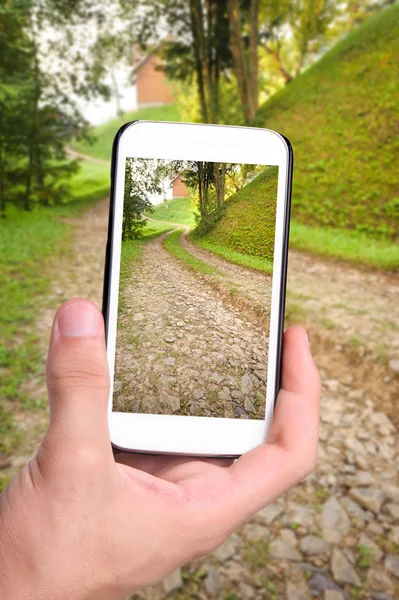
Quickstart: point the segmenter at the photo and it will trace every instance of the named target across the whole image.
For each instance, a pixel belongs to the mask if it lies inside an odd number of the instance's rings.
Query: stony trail
[[[133,264],[131,277],[123,292],[123,312],[119,320],[118,329],[114,397],[118,410],[245,418],[263,418],[266,376],[267,336],[264,328],[249,321],[240,314],[240,310],[220,296],[207,282],[207,278],[191,271],[171,256],[163,246],[164,234],[146,244],[139,260]]]
[[[359,598],[363,600],[393,600],[399,596],[399,496],[397,430],[393,421],[399,375],[387,363],[398,358],[397,331],[399,320],[394,298],[398,288],[397,278],[377,272],[370,272],[291,251],[290,256],[288,312],[292,321],[299,318],[309,326],[311,343],[323,380],[319,462],[314,473],[247,523],[211,556],[191,563],[161,583],[135,595],[141,600],[187,599],[248,600],[309,600],[313,598],[332,600]],[[171,284],[169,302],[182,298],[183,281],[192,281],[196,294],[185,307],[184,325],[178,326],[173,317],[170,324],[164,324],[165,298],[158,293],[158,327],[167,327],[176,341],[163,341],[165,354],[158,359],[159,377],[170,377],[184,354],[173,355],[169,347],[174,345],[182,351],[185,327],[190,336],[200,316],[217,329],[227,324],[235,326],[245,357],[234,358],[243,370],[236,375],[230,372],[238,368],[227,362],[211,370],[223,376],[225,366],[231,377],[236,377],[238,387],[227,386],[231,398],[233,388],[239,392],[245,364],[252,373],[251,340],[258,326],[252,314],[250,320],[236,302],[206,278],[190,271],[170,256],[169,269],[183,278],[181,284]],[[71,296],[88,296],[100,303],[106,230],[107,207],[105,200],[74,221],[74,238],[70,253],[61,264],[53,265],[53,284],[48,308],[43,311],[38,323],[43,340],[44,361],[52,316],[57,304]],[[28,442],[20,455],[12,458],[14,471],[35,451],[47,417],[43,416],[43,428],[35,430],[37,423],[28,412],[18,417]],[[229,338],[205,335],[198,349],[204,357],[207,350],[218,353],[217,342],[221,339],[226,358],[230,358]],[[43,375],[39,373],[25,385],[43,394]],[[134,315],[142,314],[136,322],[138,336],[147,329],[143,306],[141,312],[134,306]],[[163,249],[156,243],[146,249],[155,259]],[[186,379],[195,390],[203,386],[200,374],[198,379]],[[165,379],[167,395],[175,396],[175,384]],[[199,353],[191,360],[205,363],[203,369],[211,371]],[[357,334],[357,342],[350,343],[345,337]],[[239,337],[246,323],[245,329],[250,339]],[[235,280],[231,270],[223,279]],[[138,287],[140,298],[144,302],[145,292]],[[247,274],[252,286],[253,271]],[[172,303],[172,317],[178,307]]]

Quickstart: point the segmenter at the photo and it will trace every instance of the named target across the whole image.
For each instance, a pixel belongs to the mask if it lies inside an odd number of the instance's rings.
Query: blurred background
[[[60,303],[73,296],[85,296],[101,304],[112,139],[122,123],[135,119],[208,122],[267,127],[281,132],[293,143],[295,163],[286,320],[305,324],[323,381],[319,463],[315,472],[240,529],[214,555],[187,565],[157,586],[137,594],[134,598],[303,600],[315,598],[389,600],[399,597],[399,462],[397,441],[399,382],[399,186],[397,168],[399,121],[399,5],[388,0],[112,0],[101,4],[92,0],[0,0],[0,326],[0,490],[35,452],[48,422],[44,369],[52,316]],[[191,224],[192,210],[181,196],[159,206],[157,220]],[[225,259],[240,262],[226,237]],[[193,260],[176,247],[173,254],[193,268]],[[146,242],[145,235],[137,241],[137,255]]]

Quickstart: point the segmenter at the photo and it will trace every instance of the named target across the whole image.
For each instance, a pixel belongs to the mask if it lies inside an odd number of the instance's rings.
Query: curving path
[[[131,279],[123,291],[124,310],[119,319],[114,395],[118,409],[130,411],[246,418],[263,418],[264,407],[267,349],[267,335],[263,328],[247,320],[236,307],[221,297],[207,279],[191,271],[170,255],[163,245],[164,235],[146,244],[143,249],[141,259],[133,263]]]

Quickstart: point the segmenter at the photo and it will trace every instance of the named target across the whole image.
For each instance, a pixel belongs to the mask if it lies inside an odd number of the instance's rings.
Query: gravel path
[[[399,462],[396,426],[399,376],[395,371],[398,354],[398,280],[393,276],[362,270],[295,252],[290,252],[288,313],[291,321],[299,319],[308,324],[312,348],[322,374],[323,384],[319,461],[316,471],[245,525],[211,556],[191,563],[160,584],[135,595],[140,600],[188,599],[247,600],[309,600],[313,597],[327,600],[358,599],[367,600],[393,600],[399,597]],[[209,351],[217,353],[216,342],[222,341],[227,363],[220,363],[213,356],[211,366],[193,351],[188,368],[199,372],[198,379],[186,377],[187,384],[199,389],[202,385],[201,371],[237,377],[237,386],[226,385],[231,396],[232,389],[240,390],[240,376],[253,373],[252,340],[258,326],[254,318],[249,319],[232,297],[231,303],[212,281],[192,273],[171,258],[167,267],[185,278],[170,285],[168,303],[172,317],[167,324],[166,299],[159,281],[154,282],[152,311],[155,325],[172,336],[175,342],[162,342],[162,355],[152,361],[166,377],[175,377],[174,369],[188,366],[182,349],[187,335],[193,348],[192,335],[201,317],[204,324],[213,323],[212,335],[204,337],[196,348],[205,357]],[[74,222],[75,240],[68,257],[53,268],[54,278],[49,309],[44,311],[39,323],[45,357],[49,329],[55,306],[65,298],[77,295],[90,297],[100,303],[103,262],[106,232],[107,206],[104,201]],[[14,471],[35,451],[41,431],[32,431],[32,422],[28,412],[21,417],[21,429],[28,440],[22,456],[12,458]],[[230,365],[229,341],[222,331],[228,324],[248,333],[249,339],[243,345],[244,357],[234,357],[238,367]],[[184,304],[183,326],[177,326],[177,311],[189,277],[197,293]],[[162,249],[155,243],[147,251],[153,253],[153,266],[162,278],[166,277],[156,259]],[[138,337],[147,330],[145,315],[136,321]],[[33,386],[42,394],[43,376],[39,373]],[[186,390],[183,385],[178,396],[183,407]],[[176,395],[175,388],[166,381],[167,394]],[[139,301],[144,302],[144,290],[136,286]],[[139,282],[142,272],[138,270],[132,286]],[[248,280],[252,288],[254,275],[250,270]],[[145,311],[132,307],[135,317]],[[175,357],[176,365],[163,363]],[[228,280],[236,276],[229,270]],[[175,355],[171,349],[174,345],[178,351]]]
[[[264,418],[265,383],[268,339],[264,329],[259,325],[255,325],[240,314],[240,310],[220,296],[210,285],[207,278],[192,272],[170,255],[163,245],[164,235],[145,245],[140,260],[133,263],[131,280],[123,292],[125,310],[119,319],[114,394],[117,410],[171,414],[183,414],[246,418]]]

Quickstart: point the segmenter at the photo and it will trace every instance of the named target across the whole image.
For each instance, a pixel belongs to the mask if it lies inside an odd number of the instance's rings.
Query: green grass
[[[273,263],[268,259],[256,256],[247,255],[213,243],[203,238],[197,237],[191,240],[197,245],[228,261],[239,265],[271,274],[273,271]]]
[[[77,151],[104,160],[111,160],[111,153],[113,140],[118,129],[125,123],[136,120],[173,121],[180,121],[180,116],[176,105],[172,104],[168,104],[163,106],[146,108],[135,112],[127,113],[120,118],[117,118],[102,125],[96,127],[93,132],[96,138],[92,144],[85,141],[75,141],[71,146]]]
[[[377,240],[355,231],[347,231],[317,226],[311,226],[292,221],[290,232],[290,245],[295,248],[313,253],[350,261],[367,266],[372,266],[384,269],[394,270],[399,268],[399,246],[386,240]]]
[[[399,78],[399,6],[395,5],[381,11],[349,34],[319,61],[260,108],[256,124],[276,130],[286,135],[293,145],[295,161],[292,214],[294,221],[302,224],[336,228],[360,233],[372,238],[385,239],[394,243],[399,233],[399,190],[397,184],[397,158],[399,150],[398,123],[399,99],[397,85]],[[341,237],[342,246],[336,246],[338,255],[343,255],[355,245],[347,245]],[[303,244],[305,239],[294,234],[293,241]],[[360,261],[369,262],[367,251]],[[331,246],[321,243],[321,252]],[[356,250],[349,258],[361,256]]]
[[[71,189],[75,202],[81,207],[92,204],[95,201],[109,195],[110,187],[110,171],[108,165],[85,162],[83,160],[80,164],[80,171],[71,179]]]
[[[174,232],[165,238],[164,244],[167,250],[176,257],[181,260],[194,270],[203,274],[210,275],[218,275],[218,270],[196,258],[188,252],[180,245],[180,241],[179,239],[183,232],[179,230]]]
[[[225,201],[225,215],[209,233],[199,239],[216,246],[225,248],[232,253],[230,257],[234,258],[234,252],[244,255],[265,259],[270,264],[273,259],[276,210],[277,187],[278,167],[269,167],[244,187]],[[195,242],[196,236],[194,230],[192,237]]]
[[[196,224],[194,215],[195,211],[195,206],[193,206],[190,198],[176,198],[154,206],[153,212],[146,214],[151,218],[159,220],[188,226],[192,228]]]
[[[35,325],[36,316],[47,306],[46,296],[49,288],[50,274],[46,266],[68,251],[68,242],[70,238],[70,226],[59,218],[76,216],[87,206],[107,194],[109,186],[107,167],[84,163],[79,173],[74,176],[72,183],[73,200],[65,204],[48,208],[42,207],[26,212],[10,208],[6,219],[0,221],[0,287],[2,291],[0,298],[0,328],[3,335],[0,350],[0,453],[10,454],[22,439],[11,414],[20,408],[29,409],[42,408],[44,401],[35,401],[22,392],[20,388],[22,382],[43,371],[41,351]]]

